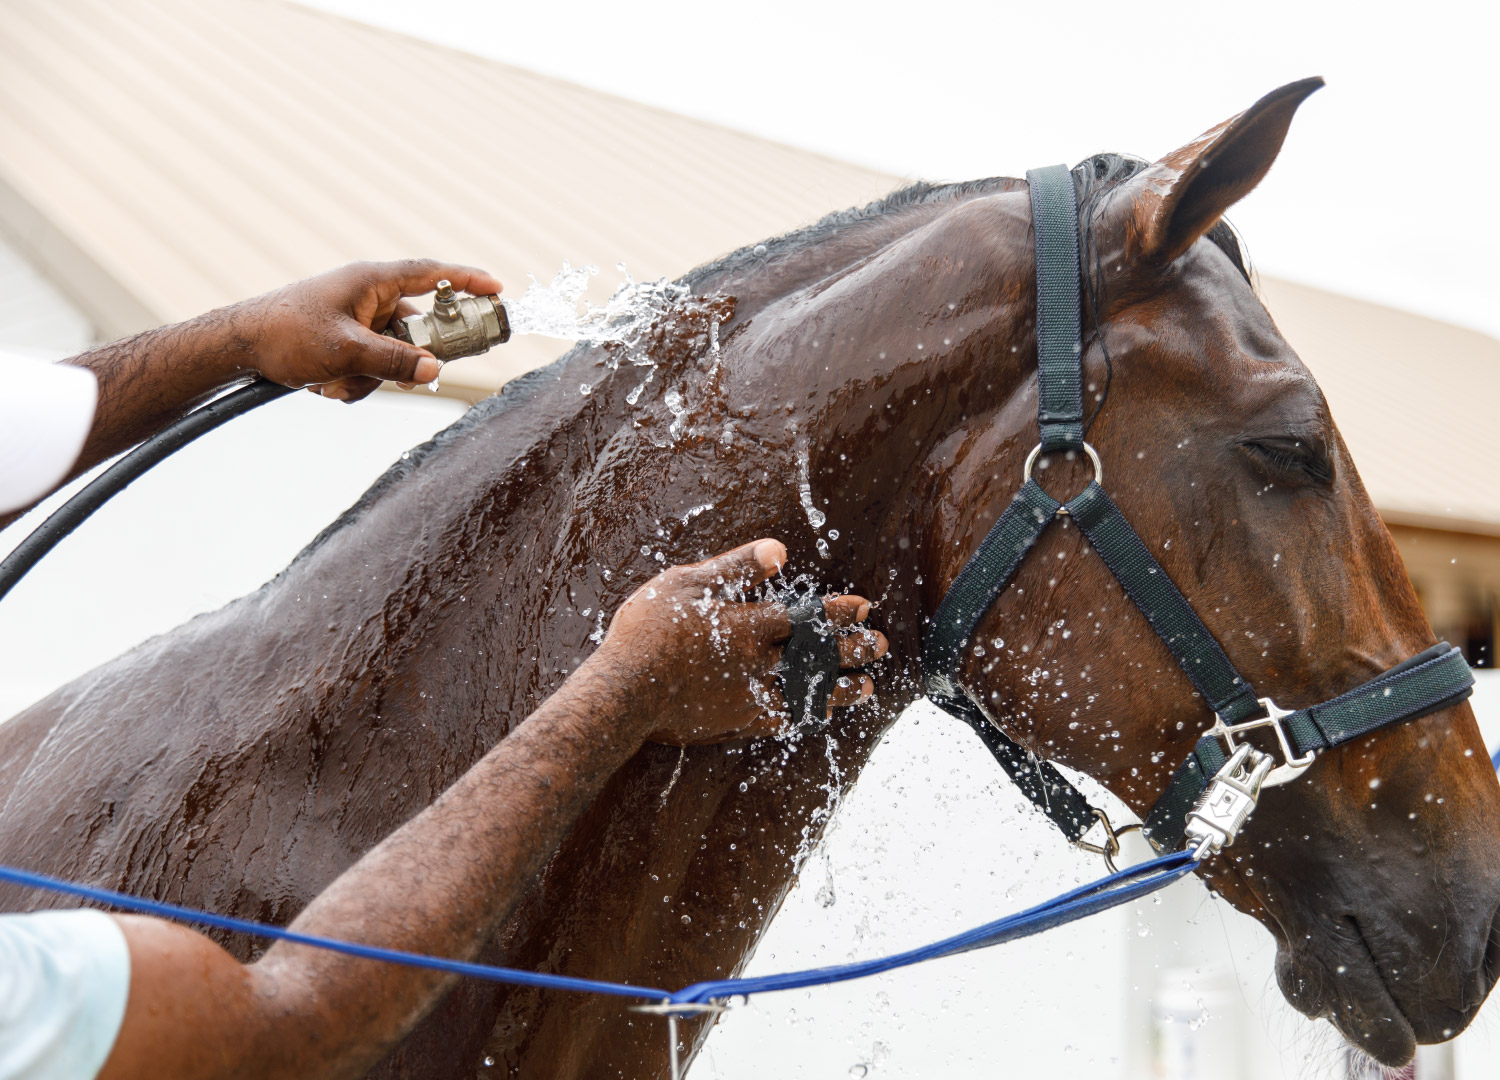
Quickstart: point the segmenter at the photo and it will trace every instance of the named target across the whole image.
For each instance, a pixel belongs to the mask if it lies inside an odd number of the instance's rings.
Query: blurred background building
[[[603,300],[623,258],[634,278],[673,277],[719,254],[890,192],[903,179],[286,3],[241,0],[0,2],[0,349],[54,357],[243,298],[346,261],[428,254],[485,266],[521,292],[531,274],[545,281],[565,262],[603,266],[594,299]],[[0,710],[4,715],[127,645],[259,584],[396,456],[515,375],[555,358],[566,342],[521,337],[488,355],[445,370],[440,394],[394,391],[356,410],[299,397],[237,423],[153,474],[49,559],[0,611],[0,643],[12,660],[0,674]],[[1259,288],[1278,325],[1322,385],[1370,494],[1399,546],[1434,628],[1481,667],[1493,666],[1500,593],[1500,483],[1482,454],[1500,395],[1500,342],[1475,331],[1268,276]],[[1083,933],[1095,958],[1081,976],[1066,943],[1041,938],[956,977],[985,1003],[972,1023],[1007,1030],[1016,1074],[1067,1064],[1059,1045],[1081,1055],[1071,1073],[1137,1079],[1161,1050],[1140,1036],[1211,1000],[1247,1063],[1232,1076],[1344,1076],[1341,1058],[1300,1049],[1316,1043],[1269,988],[1265,935],[1188,883],[1161,909],[1100,917]],[[846,866],[840,889],[876,897],[831,911],[796,892],[761,955],[820,959],[854,916],[904,918],[903,898],[953,922],[977,921],[1093,870],[1068,853],[1035,862],[1029,851],[1061,846],[1002,790],[986,757],[960,745],[925,754],[942,722],[930,716],[898,727],[842,813],[887,822],[879,858],[893,863],[884,886],[856,827],[836,826],[815,876]],[[1013,835],[990,874],[1013,872],[1017,849],[1033,869],[1021,894],[990,882],[965,904],[918,897],[908,875],[927,849],[911,822],[928,818],[947,844],[994,847],[987,816],[1003,801]],[[854,995],[860,1034],[828,1060],[871,1069],[924,1043],[916,1003],[883,1026]],[[795,1075],[766,1058],[765,1028],[731,1017],[714,1037],[694,1076]],[[1097,1040],[1058,1028],[1053,992],[1087,1000]],[[1209,941],[1228,939],[1239,966],[1180,968]],[[932,796],[966,775],[978,801],[956,807]],[[226,540],[223,521],[263,514],[256,528]],[[903,821],[913,850],[893,860],[894,833]],[[386,92],[396,69],[420,95]],[[863,954],[884,938],[854,938],[847,947]],[[296,472],[310,467],[319,480],[300,487]],[[970,825],[933,814],[946,806]],[[972,1075],[960,1060],[945,1075]]]

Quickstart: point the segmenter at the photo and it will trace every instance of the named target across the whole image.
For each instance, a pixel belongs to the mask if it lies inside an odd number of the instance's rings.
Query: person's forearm
[[[90,434],[72,474],[76,475],[152,435],[234,380],[255,374],[253,337],[236,317],[239,305],[231,305],[180,323],[150,330],[101,346],[65,361],[91,370],[99,381],[98,405]]]
[[[318,897],[292,925],[299,932],[332,936],[355,936],[360,942],[470,960],[512,909],[566,833],[608,780],[641,746],[643,726],[633,718],[604,662],[583,667],[569,684],[515,730],[429,808],[376,847]],[[359,1076],[423,1016],[452,978],[279,943],[252,967],[255,981],[273,987],[277,1038],[268,1075]]]
[[[742,601],[743,591],[769,579],[786,561],[786,549],[775,540],[759,540],[702,563],[668,569],[634,592],[614,614],[604,643],[560,689],[428,808],[368,853],[312,901],[292,926],[299,931],[403,950],[471,960],[514,909],[544,863],[613,774],[648,740],[679,745],[779,733],[786,713],[748,691],[776,665],[791,623],[780,604]],[[100,1080],[202,1080],[235,1076],[327,1078],[361,1076],[433,1007],[451,980],[433,973],[282,943],[246,967],[203,935],[161,920],[117,915],[130,951],[132,969],[125,1018]],[[870,608],[857,595],[827,598],[824,611],[833,626],[853,626]],[[881,655],[885,642],[875,634],[864,647],[852,637],[839,637],[840,663],[848,668]],[[840,681],[828,700],[852,705],[874,689],[867,676]]]
[[[428,808],[373,849],[315,898],[292,925],[298,931],[389,948],[471,960],[524,894],[540,868],[611,775],[639,749],[649,727],[638,704],[625,695],[605,646],[559,690]],[[328,1080],[361,1076],[423,1017],[452,982],[452,977],[282,942],[257,961],[244,967],[209,939],[180,926],[149,918],[118,916],[131,953],[131,982],[126,1014],[101,1080],[256,1077]]]
[[[178,324],[150,330],[101,346],[63,362],[91,370],[100,384],[93,424],[82,450],[64,482],[151,436],[234,380],[253,374],[253,344],[237,326],[233,306]],[[24,514],[25,510],[0,514],[0,530]]]
[[[415,310],[403,297],[421,295],[447,279],[456,289],[498,293],[501,282],[474,268],[422,259],[389,263],[355,263],[213,311],[190,320],[110,343],[65,362],[92,370],[100,385],[93,427],[69,478],[149,437],[232,381],[260,375],[287,387],[315,387],[320,394],[348,402],[366,397],[386,379],[404,383],[432,381],[439,371],[439,362],[429,351],[381,333],[393,318]],[[20,514],[0,515],[0,529]]]

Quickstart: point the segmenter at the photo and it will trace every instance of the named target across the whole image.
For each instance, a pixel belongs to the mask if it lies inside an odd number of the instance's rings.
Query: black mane
[[[956,198],[985,194],[1002,186],[1017,183],[1010,178],[994,177],[976,180],[941,184],[918,181],[862,206],[829,213],[814,223],[770,239],[748,245],[688,272],[678,282],[692,288],[719,276],[762,265],[771,258],[792,255],[832,237],[850,227],[895,215],[907,210]]]
[[[998,188],[1021,183],[1013,178],[994,177],[942,184],[917,181],[867,205],[829,213],[816,222],[777,237],[746,246],[692,270],[678,280],[692,289],[723,275],[760,266],[773,257],[792,255],[823,241],[852,226],[887,217],[917,207],[989,193]],[[1100,197],[1152,164],[1144,159],[1117,153],[1101,153],[1086,159],[1072,169],[1079,202],[1080,220],[1087,223],[1089,211]],[[1239,239],[1227,221],[1220,220],[1208,233],[1206,237],[1227,255],[1247,281],[1251,278]]]

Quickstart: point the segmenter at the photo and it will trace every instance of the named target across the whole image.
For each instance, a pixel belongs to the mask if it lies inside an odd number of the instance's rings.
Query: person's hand
[[[431,382],[442,366],[428,351],[380,333],[392,320],[418,311],[402,298],[430,293],[445,278],[459,291],[485,296],[502,291],[500,281],[476,268],[419,259],[387,263],[367,262],[351,264],[284,287],[244,303],[234,312],[237,332],[249,342],[258,371],[268,379],[286,386],[307,387],[324,396],[350,402],[363,399],[385,379],[406,384]]]
[[[787,610],[781,603],[747,601],[747,591],[776,574],[786,559],[786,549],[778,540],[762,539],[698,564],[669,568],[633,593],[614,615],[604,642],[586,663],[631,688],[629,696],[649,741],[686,745],[778,734],[789,717],[775,672],[791,630]],[[885,655],[889,645],[881,633],[862,628],[839,638],[841,667],[856,667]],[[854,628],[870,611],[869,601],[854,594],[826,597],[823,608],[830,623],[839,628]],[[873,683],[867,675],[840,676],[829,698],[829,707],[853,705],[873,694]]]

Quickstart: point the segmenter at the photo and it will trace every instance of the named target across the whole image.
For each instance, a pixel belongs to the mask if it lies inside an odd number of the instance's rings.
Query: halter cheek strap
[[[960,684],[957,671],[978,622],[1006,587],[1043,530],[1058,516],[1071,516],[1169,650],[1216,718],[1148,815],[1142,831],[1159,850],[1182,845],[1187,813],[1234,753],[1237,736],[1257,727],[1272,727],[1286,761],[1263,781],[1268,785],[1296,778],[1319,753],[1395,723],[1414,719],[1465,700],[1472,691],[1473,677],[1459,650],[1443,642],[1325,703],[1293,711],[1280,710],[1271,699],[1258,697],[1104,489],[1099,457],[1083,439],[1080,257],[1076,196],[1070,172],[1060,165],[1027,173],[1036,239],[1038,391],[1040,442],[1026,462],[1022,487],[954,581],[929,624],[923,642],[923,669],[928,696],[934,703],[970,725],[1022,791],[1075,843],[1103,816],[1053,765],[1036,757],[1004,733],[984,702],[974,700]],[[1095,478],[1081,494],[1061,504],[1030,478],[1039,453],[1085,453],[1094,464]]]

